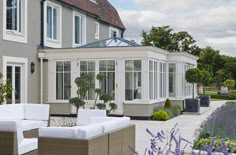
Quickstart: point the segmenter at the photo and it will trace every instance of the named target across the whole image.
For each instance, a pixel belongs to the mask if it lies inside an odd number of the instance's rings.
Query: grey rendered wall
[[[6,41],[3,40],[3,14],[3,0],[0,0],[0,71],[2,71],[2,67],[3,63],[2,60],[2,56],[6,56],[19,57],[28,58],[28,102],[39,102],[39,64],[37,56],[37,45],[39,45],[40,41],[40,0],[28,0],[28,43],[26,44],[18,43],[14,42]],[[36,71],[32,74],[31,75],[30,68],[30,62],[34,62],[36,66]]]

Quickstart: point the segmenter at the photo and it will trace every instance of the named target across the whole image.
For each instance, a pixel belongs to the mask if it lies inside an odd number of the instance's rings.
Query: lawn
[[[207,90],[206,92],[205,90],[205,95],[207,95],[211,96],[211,101],[215,101],[230,100],[236,100],[236,90],[230,90],[230,96],[225,96],[218,94],[219,90]]]

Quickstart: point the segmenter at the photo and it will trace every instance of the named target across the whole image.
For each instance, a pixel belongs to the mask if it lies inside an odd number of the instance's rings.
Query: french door
[[[9,97],[8,95],[7,104],[18,104],[22,102],[22,65],[10,64],[8,64],[7,67],[7,80],[12,84],[13,90],[11,95]]]

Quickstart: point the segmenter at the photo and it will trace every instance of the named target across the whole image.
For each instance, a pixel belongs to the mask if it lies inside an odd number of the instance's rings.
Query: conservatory
[[[100,73],[106,75],[107,79],[101,82],[101,86],[102,90],[107,93],[112,94],[114,98],[114,102],[118,105],[118,109],[113,114],[140,117],[150,117],[154,108],[161,105],[168,98],[176,103],[181,103],[186,98],[192,96],[192,85],[186,82],[185,77],[185,73],[189,68],[196,67],[198,58],[187,53],[173,53],[154,47],[149,47],[139,46],[138,44],[119,38],[112,38],[85,45],[78,48],[60,49],[40,49],[38,55],[41,62],[41,102],[51,104],[51,109],[53,114],[72,114],[76,112],[74,107],[69,104],[69,98],[77,96],[77,87],[74,82],[74,80],[84,74],[92,74],[94,78],[92,85],[87,94],[87,102],[86,106],[89,108],[93,105],[95,98],[95,89],[99,87],[99,81],[96,80],[95,76]]]

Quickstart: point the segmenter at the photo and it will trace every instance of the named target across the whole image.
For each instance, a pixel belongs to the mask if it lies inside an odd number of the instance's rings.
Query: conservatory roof
[[[101,40],[91,43],[78,47],[79,48],[97,48],[112,47],[135,47],[140,46],[140,45],[132,41],[131,41],[121,38],[113,37],[115,38],[110,38],[102,40]]]

